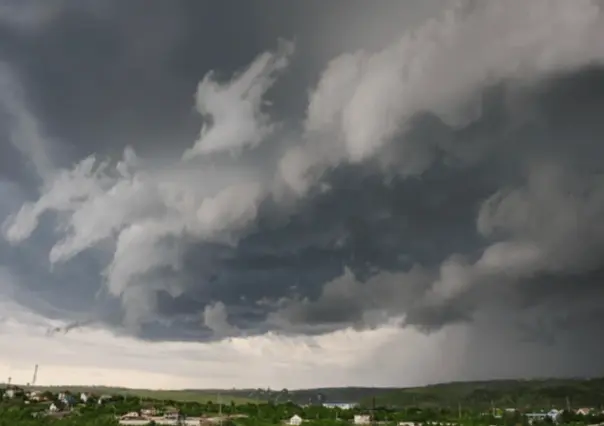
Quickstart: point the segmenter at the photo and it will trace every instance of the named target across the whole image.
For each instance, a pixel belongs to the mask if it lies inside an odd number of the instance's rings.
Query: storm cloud
[[[245,24],[215,4],[205,11],[195,2],[152,2],[142,18],[133,7],[111,2],[56,2],[56,8],[41,6],[21,9],[14,19],[0,8],[0,34],[8,41],[0,52],[0,128],[3,140],[0,179],[4,266],[20,279],[10,296],[43,316],[66,321],[65,332],[85,324],[148,340],[213,341],[262,335],[315,336],[346,330],[370,330],[395,324],[429,333],[465,326],[464,360],[449,377],[478,378],[487,376],[604,374],[604,346],[594,341],[594,333],[604,325],[604,167],[601,159],[604,152],[604,2],[597,0],[504,0],[420,6],[383,3],[380,14],[400,16],[402,24],[388,21],[388,31],[363,29],[353,38],[349,25],[372,14],[354,1],[341,28],[329,28],[311,16],[319,10],[332,17],[345,10],[309,2],[307,8],[281,6],[269,13],[259,4],[240,5],[253,19]],[[494,366],[486,360],[507,345],[515,346],[514,366]],[[229,35],[239,25],[241,40]],[[208,22],[224,20],[227,29]]]

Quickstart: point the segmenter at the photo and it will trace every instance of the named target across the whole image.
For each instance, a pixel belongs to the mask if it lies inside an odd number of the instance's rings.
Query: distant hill
[[[371,406],[374,398],[377,406],[398,407],[456,407],[460,405],[465,408],[486,409],[493,405],[500,408],[534,409],[555,407],[564,408],[568,402],[573,407],[597,407],[604,406],[604,378],[591,379],[500,380],[492,381],[456,382],[409,388],[380,388],[358,387],[302,389],[301,390],[237,389],[220,390],[216,389],[198,390],[194,389],[176,390],[154,390],[100,387],[63,386],[57,387],[35,387],[56,391],[68,389],[74,392],[93,392],[99,394],[126,394],[146,398],[181,401],[216,402],[230,403],[232,401],[236,404],[273,401],[277,403],[291,401],[297,404],[319,404],[325,402],[355,402],[365,406]]]
[[[464,407],[476,409],[486,409],[492,405],[502,408],[532,409],[557,407],[564,408],[569,404],[574,408],[585,407],[599,407],[604,405],[604,379],[554,379],[532,380],[510,380],[448,383],[422,387],[399,389],[388,392],[380,393],[376,397],[376,404],[383,406],[421,406],[457,407],[459,403]],[[365,404],[369,404],[369,397],[362,400]]]
[[[278,402],[290,400],[299,404],[329,402],[357,402],[364,406],[371,406],[375,397],[376,406],[399,407],[417,406],[422,407],[458,407],[459,404],[466,408],[479,409],[487,409],[493,405],[500,408],[534,409],[556,407],[565,408],[568,402],[572,407],[597,407],[604,406],[604,378],[596,379],[550,379],[528,380],[503,380],[447,383],[411,388],[370,388],[364,387],[324,388],[257,393],[246,391],[245,395],[233,390],[234,394],[261,400],[275,400],[279,394]]]

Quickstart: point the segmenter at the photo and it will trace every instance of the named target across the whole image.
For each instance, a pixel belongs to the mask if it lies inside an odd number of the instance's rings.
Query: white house
[[[546,414],[555,422],[558,422],[560,419],[562,412],[561,410],[553,409]]]
[[[366,425],[371,423],[371,416],[369,415],[355,415],[354,418],[354,424],[359,425]]]
[[[54,403],[51,403],[48,410],[51,412],[56,412],[60,411],[58,406]]]
[[[141,415],[143,416],[150,417],[157,416],[158,414],[158,410],[154,407],[148,407],[141,410]]]
[[[83,392],[80,395],[80,401],[84,403],[86,403],[90,398],[90,394]]]
[[[546,413],[545,412],[533,413],[527,413],[525,416],[529,419],[529,423],[531,423],[536,420],[541,421],[547,418],[550,418],[553,422],[557,422],[560,420],[560,416],[562,412],[559,410],[553,409]]]
[[[4,397],[7,398],[11,399],[15,397],[16,393],[15,389],[14,389],[10,388],[12,389],[7,389],[4,393]]]
[[[113,398],[112,397],[111,395],[101,395],[98,400],[97,403],[100,405],[104,403],[105,401],[109,401]]]
[[[590,408],[581,408],[576,410],[576,414],[584,416],[590,415],[591,414],[593,410]]]
[[[299,426],[302,424],[303,420],[300,416],[296,415],[294,415],[289,419],[287,423],[290,425],[295,426]]]

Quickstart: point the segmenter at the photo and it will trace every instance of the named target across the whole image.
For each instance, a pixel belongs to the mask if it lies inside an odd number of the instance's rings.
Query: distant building
[[[560,416],[562,413],[562,411],[554,409],[553,409],[548,412],[531,413],[527,413],[525,416],[529,419],[529,423],[532,423],[534,421],[541,421],[547,419],[545,418],[550,418],[552,421],[557,422],[560,420]]]
[[[58,401],[67,406],[72,406],[76,404],[76,399],[74,396],[67,392],[62,392],[58,394]]]
[[[107,401],[111,401],[113,399],[111,395],[101,395],[98,400],[98,404],[100,405],[106,402]]]
[[[30,401],[40,401],[42,400],[42,396],[40,392],[36,391],[31,391],[27,396]]]
[[[86,392],[82,392],[80,395],[80,401],[84,403],[86,403],[90,400],[92,395]]]
[[[324,407],[333,409],[334,408],[338,408],[344,410],[349,410],[358,407],[358,403],[337,402],[333,402],[335,403],[323,403]]]
[[[371,416],[369,415],[355,415],[354,418],[354,424],[359,425],[366,425],[371,423]]]
[[[584,416],[590,415],[593,411],[593,409],[591,408],[580,408],[575,411],[576,414]]]
[[[19,396],[23,396],[25,393],[23,389],[17,386],[13,385],[9,385],[5,391],[3,396],[6,398],[11,399]]]
[[[149,417],[153,417],[158,415],[158,410],[154,407],[147,407],[141,410],[141,415],[144,416]]]
[[[299,415],[294,415],[289,419],[287,423],[292,426],[298,426],[302,424],[303,420]]]

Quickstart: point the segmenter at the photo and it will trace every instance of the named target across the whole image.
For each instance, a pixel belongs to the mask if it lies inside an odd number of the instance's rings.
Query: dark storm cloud
[[[483,338],[494,330],[511,330],[525,340],[568,344],[587,341],[581,330],[594,330],[602,324],[604,228],[603,138],[604,76],[600,11],[598,2],[583,1],[570,12],[562,2],[535,2],[541,13],[525,15],[519,2],[499,9],[459,9],[437,24],[427,24],[379,53],[357,52],[325,65],[326,57],[316,33],[330,34],[319,12],[335,16],[331,6],[237,2],[238,13],[229,12],[235,3],[147,2],[144,15],[137,3],[90,2],[87,7],[64,6],[35,31],[15,31],[11,25],[3,26],[3,57],[16,71],[27,93],[22,107],[43,124],[40,138],[53,138],[51,167],[60,168],[91,154],[116,159],[95,172],[92,159],[42,178],[41,198],[36,202],[18,166],[3,171],[2,215],[15,214],[26,199],[34,199],[2,228],[13,246],[1,245],[0,253],[23,282],[20,299],[50,317],[64,316],[73,327],[94,322],[149,339],[204,340],[272,331],[313,334],[349,327],[377,327],[395,318],[429,333],[452,324],[472,324]],[[8,166],[33,155],[10,140],[1,147]],[[360,37],[356,46],[341,46],[337,52],[372,46],[371,36]],[[375,36],[393,38],[406,29],[400,28]],[[296,41],[294,49],[277,41],[281,37]],[[202,118],[193,109],[211,119],[201,132]],[[520,46],[510,34],[526,34]],[[550,30],[549,21],[560,23],[562,30]],[[492,44],[505,39],[497,54]]]

